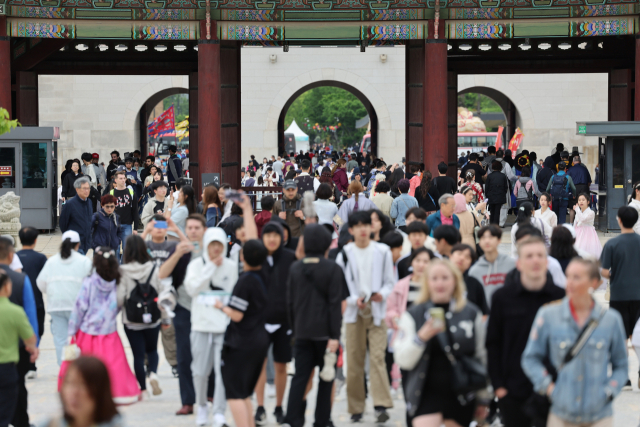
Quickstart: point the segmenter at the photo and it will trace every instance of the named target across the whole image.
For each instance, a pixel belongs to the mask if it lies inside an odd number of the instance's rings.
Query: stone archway
[[[377,156],[378,148],[378,129],[379,125],[376,111],[369,100],[364,94],[354,87],[345,83],[333,80],[321,80],[302,87],[292,94],[286,102],[281,111],[278,120],[278,127],[277,131],[278,141],[278,154],[281,155],[284,153],[284,123],[285,117],[292,103],[302,94],[314,88],[326,86],[339,88],[347,91],[355,96],[364,106],[369,116],[371,124],[371,153]]]

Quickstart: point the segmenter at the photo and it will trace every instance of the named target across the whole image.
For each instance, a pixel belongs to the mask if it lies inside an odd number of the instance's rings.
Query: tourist
[[[505,173],[502,172],[504,166],[498,160],[494,160],[491,166],[492,171],[487,177],[485,187],[485,196],[487,200],[490,217],[490,223],[497,225],[501,223],[501,212],[503,205],[507,204],[507,200],[510,200],[509,183]]]
[[[258,230],[258,236],[261,237],[264,226],[271,220],[272,216],[272,212],[276,201],[272,195],[266,195],[261,198],[260,206],[261,204],[261,211],[255,215],[254,219]]]
[[[514,269],[516,265],[514,260],[510,256],[498,253],[498,248],[500,244],[502,236],[502,230],[495,223],[481,228],[478,232],[479,244],[484,254],[478,260],[469,270],[469,275],[473,277],[483,285],[485,292],[487,302],[491,307],[491,302],[492,296],[495,291],[503,286],[507,273]]]
[[[222,363],[221,374],[223,379],[227,401],[237,427],[250,427],[254,426],[251,398],[263,368],[269,345],[268,333],[265,327],[265,319],[268,302],[263,266],[267,259],[268,252],[262,242],[255,239],[247,240],[242,249],[244,264],[244,270],[233,290],[228,305],[224,306],[220,298],[215,303],[215,307],[223,312],[231,321],[227,329],[224,340],[225,349],[222,354]]]
[[[380,211],[376,209],[373,209],[368,212],[371,214],[372,224],[372,240],[377,242],[381,242],[386,235],[391,232],[395,230],[391,220]],[[395,265],[395,259],[394,262]]]
[[[82,244],[80,248],[81,253],[86,253],[90,247],[91,239],[91,218],[93,214],[93,210],[91,206],[91,201],[88,199],[90,191],[90,184],[89,179],[85,177],[80,177],[73,183],[74,187],[77,192],[77,196],[70,199],[63,205],[59,221],[60,228],[63,233],[70,230],[77,232],[82,240]]]
[[[440,209],[427,217],[426,223],[429,228],[431,237],[434,237],[434,231],[442,225],[451,225],[458,229],[460,228],[460,222],[458,217],[454,214],[455,204],[454,198],[452,194],[444,194],[439,198],[438,202]]]
[[[346,161],[343,159],[339,159],[333,167],[332,170],[332,178],[338,189],[343,194],[347,192],[349,184],[346,172]]]
[[[549,193],[544,192],[539,196],[540,209],[535,211],[534,217],[541,219],[554,228],[558,225],[557,216],[555,212],[550,208],[550,206],[552,199]]]
[[[249,176],[247,177],[245,177],[244,183],[241,185],[248,187],[253,187],[256,183],[255,175],[256,177],[256,172],[252,170],[252,171],[249,172]],[[266,167],[265,170],[266,172]]]
[[[338,208],[336,204],[330,200],[333,195],[332,189],[327,183],[321,183],[316,192],[316,199],[313,204],[318,220],[318,224],[324,225],[333,233],[334,228],[333,223],[333,219],[338,212]]]
[[[110,159],[109,164],[107,167],[106,173],[107,173],[106,177],[107,181],[111,181],[112,178],[115,173],[118,169],[119,165],[121,165],[122,161],[120,157],[120,153],[116,150],[115,150],[110,153],[111,161]]]
[[[130,344],[133,355],[134,371],[141,390],[143,399],[149,399],[146,383],[146,376],[147,372],[153,395],[158,395],[162,393],[157,375],[158,359],[157,346],[161,320],[161,312],[157,301],[157,297],[162,289],[156,266],[148,252],[145,242],[140,236],[133,235],[128,237],[123,255],[123,263],[120,267],[121,280],[117,290],[117,302],[119,307],[123,307],[122,314],[122,321],[124,325],[124,330]],[[142,293],[142,288],[153,289],[146,293]],[[147,363],[145,371],[145,355]]]
[[[168,148],[169,153],[169,157],[167,161],[167,167],[166,171],[167,177],[167,182],[169,183],[170,187],[176,184],[179,179],[183,177],[182,163],[180,159],[177,155],[177,147],[174,145],[170,145]]]
[[[384,316],[385,300],[393,288],[393,266],[391,252],[386,245],[371,241],[371,215],[367,212],[358,211],[350,215],[348,221],[349,231],[354,237],[354,243],[347,244],[337,256],[337,262],[344,271],[350,295],[347,299],[347,304],[345,312],[347,360],[349,367],[347,374],[347,389],[348,409],[352,422],[358,422],[362,420],[365,407],[365,360],[368,348],[369,356],[369,370],[376,423],[383,423],[390,419],[386,409],[393,406],[390,394],[390,387],[385,367],[385,353],[387,338]]]
[[[222,217],[222,203],[219,197],[217,188],[213,185],[206,185],[203,191],[203,213],[207,220],[207,227],[216,227]]]
[[[551,403],[550,413],[547,422],[547,427],[569,427],[577,425],[588,427],[613,426],[613,401],[620,392],[628,377],[627,347],[622,318],[616,310],[607,310],[591,294],[601,283],[597,261],[585,260],[576,258],[567,268],[567,295],[562,302],[545,306],[540,309],[533,324],[526,347],[522,356],[522,367],[537,393],[548,396]],[[508,309],[514,310],[511,300]]]
[[[75,181],[85,176],[82,172],[80,162],[77,160],[73,160],[71,167],[71,171],[66,175],[62,184],[62,194],[63,202],[68,202],[72,197],[76,196],[76,192],[78,187],[75,186]]]
[[[408,194],[410,187],[410,182],[406,179],[402,179],[397,184],[397,189],[399,193],[399,196],[395,198],[391,206],[390,215],[393,220],[395,220],[395,226],[401,230],[406,232],[405,214],[410,208],[418,207],[418,203],[415,197],[413,197]]]
[[[576,193],[576,190],[571,177],[567,175],[565,171],[566,167],[566,163],[561,161],[558,165],[558,173],[554,175],[547,185],[546,192],[552,196],[552,207],[558,218],[558,223],[563,225],[566,221],[567,207],[571,198],[575,197]]]
[[[278,424],[282,424],[284,417],[284,412],[282,408],[287,379],[286,365],[292,360],[291,339],[288,332],[291,328],[287,314],[287,283],[291,266],[296,260],[296,255],[294,251],[284,247],[284,231],[281,225],[275,222],[270,222],[263,227],[262,241],[268,252],[267,258],[263,264],[262,272],[266,279],[265,283],[267,291],[267,305],[265,309],[265,320],[268,333],[269,343],[273,345],[273,356],[275,372],[276,404],[274,415]],[[266,412],[264,408],[264,389],[266,381],[266,362],[256,387],[256,398],[258,407],[255,416],[256,425],[264,425],[266,421]]]
[[[425,243],[429,234],[429,230],[426,224],[421,221],[412,221],[407,227],[406,234],[411,246],[411,253],[404,257],[400,260],[397,267],[398,277],[399,280],[403,279],[412,274],[411,266],[412,260],[411,255],[417,250],[425,247]]]
[[[120,308],[117,304],[116,289],[120,282],[120,273],[115,250],[110,247],[100,247],[94,248],[93,261],[94,272],[84,279],[70,315],[67,334],[71,341],[77,345],[82,355],[91,355],[99,358],[106,365],[112,385],[111,391],[115,402],[119,404],[130,404],[138,401],[140,394],[137,381],[130,368],[117,329],[117,318]],[[63,363],[58,378],[58,390],[62,388],[65,374],[69,367],[69,363]]]
[[[467,205],[465,195],[458,193],[454,195],[454,204],[455,202],[454,214],[458,217],[460,224],[459,230],[461,237],[461,242],[472,247],[476,247],[475,227],[479,227],[479,223],[482,219],[481,215],[477,218],[475,212],[470,212]]]
[[[572,180],[576,189],[576,193],[579,199],[579,194],[585,194],[589,195],[590,190],[590,186],[592,182],[590,173],[587,167],[582,164],[580,156],[576,154],[573,158],[573,165],[567,170],[567,174]],[[570,213],[570,223],[574,224],[575,212],[572,210]],[[568,208],[573,209],[572,204],[570,204]],[[575,198],[573,202],[575,204]]]
[[[518,248],[517,270],[510,274],[506,283],[490,295],[491,314],[488,321],[486,343],[489,374],[498,402],[502,423],[507,427],[527,427],[545,425],[531,418],[525,410],[529,399],[535,399],[533,386],[523,371],[521,365],[521,358],[538,309],[544,305],[563,297],[565,291],[555,285],[547,269],[547,258],[546,245],[540,237],[528,237],[521,241]]]
[[[232,189],[230,184],[222,183],[218,189],[218,195],[223,206],[222,208],[223,214],[222,218],[218,221],[218,225],[219,224],[226,220],[231,214],[231,208],[234,203],[230,200],[226,200],[226,192]]]
[[[117,200],[114,196],[108,194],[101,197],[101,207],[100,211],[93,214],[91,225],[91,250],[100,246],[109,247],[116,251],[118,250],[122,241],[123,231],[121,225],[120,217],[115,211]]]
[[[435,241],[436,251],[436,256],[442,258],[449,258],[453,246],[461,242],[461,236],[459,231],[456,227],[449,225],[442,225],[437,228],[433,234],[433,237]]]
[[[291,231],[291,237],[300,237],[304,229],[306,219],[303,212],[304,206],[302,195],[298,194],[298,187],[296,181],[292,179],[285,181],[283,188],[283,198],[274,205],[273,215],[278,217],[287,222]]]
[[[398,185],[401,180],[405,179],[404,171],[400,168],[394,168],[392,167],[389,172],[389,176],[385,178],[391,187],[390,195],[395,198],[401,194],[398,190]],[[386,172],[385,175],[386,177]]]
[[[134,159],[131,157],[127,157],[125,160],[125,169],[124,169],[127,180],[127,185],[134,189],[135,194],[137,199],[141,196],[142,190],[142,184],[139,178],[138,171],[134,167]]]
[[[389,184],[385,181],[379,181],[373,188],[375,193],[370,199],[383,214],[390,218],[390,213],[392,204],[394,200],[389,194],[390,190]]]
[[[0,273],[6,277],[7,282],[0,284],[0,293],[8,292],[2,296],[8,298],[9,302],[20,307],[26,315],[32,332],[34,336],[34,346],[38,345],[39,331],[36,303],[31,283],[28,276],[9,267],[16,257],[14,251],[13,241],[5,237],[0,237]],[[13,371],[17,373],[17,385],[13,385],[13,375],[8,376],[5,384],[11,388],[16,387],[16,395],[17,399],[15,407],[10,408],[13,417],[8,419],[15,426],[29,426],[28,405],[28,395],[25,383],[25,377],[32,367],[35,360],[31,351],[21,343],[17,349],[16,363],[9,362]],[[7,328],[10,334],[4,336],[1,345],[8,350],[4,357],[13,357],[14,342],[16,345],[19,341],[15,331],[7,324],[6,319],[0,319]],[[1,311],[7,308],[8,316],[15,320],[14,326],[20,323],[17,318],[15,311],[3,306]],[[11,343],[7,343],[6,340],[15,335],[15,340]],[[0,359],[0,366],[7,362]],[[0,412],[0,420],[5,415]]]
[[[153,177],[153,171],[157,170],[157,167],[155,165],[155,157],[152,155],[148,155],[145,159],[144,168],[140,172],[140,179],[146,187],[147,179],[149,176]]]
[[[616,309],[621,315],[625,331],[625,337],[631,337],[635,325],[640,317],[640,289],[637,285],[637,281],[640,276],[640,264],[637,256],[640,252],[640,236],[632,230],[638,219],[638,213],[633,207],[623,206],[618,209],[617,220],[621,230],[620,235],[607,241],[603,249],[600,261],[602,265],[601,273],[603,278],[610,280],[610,308]],[[624,387],[631,387],[629,379]]]
[[[318,189],[320,185],[320,181],[316,178],[309,175],[311,167],[311,162],[305,159],[301,163],[301,167],[302,173],[295,179],[298,189],[299,194],[303,195],[307,191],[311,191],[315,193]]]
[[[487,155],[486,155],[481,163],[483,167],[487,170],[491,169],[492,162],[496,159],[496,147],[494,146],[491,146],[487,147]]]
[[[599,260],[602,251],[602,247],[596,230],[594,226],[595,214],[589,207],[589,197],[587,193],[583,193],[578,195],[577,203],[574,207],[575,215],[574,230],[575,228],[575,242],[576,246],[589,255],[595,260]]]
[[[92,187],[97,188],[98,184],[98,180],[95,167],[92,162],[92,157],[91,153],[84,152],[81,156],[82,163],[81,168],[81,172],[80,176],[86,176],[90,178]]]
[[[126,250],[126,245],[128,236],[137,234],[137,225],[140,221],[138,211],[137,200],[132,189],[128,188],[126,184],[126,175],[124,171],[117,170],[114,175],[116,186],[114,189],[110,190],[109,194],[113,196],[117,199],[115,212],[120,216],[122,231],[122,251]],[[117,252],[121,260],[120,251]]]
[[[401,317],[398,325],[400,332],[394,344],[394,358],[399,367],[405,370],[407,411],[414,427],[438,427],[442,424],[468,426],[474,418],[479,395],[486,389],[486,380],[481,376],[486,375],[486,353],[484,347],[484,327],[481,311],[465,298],[464,282],[458,269],[447,260],[432,260],[423,281],[419,298]],[[454,387],[454,370],[450,358],[466,360],[482,372],[477,383],[460,385],[470,388],[470,392],[458,390]],[[451,332],[447,334],[440,334],[446,330]]]
[[[545,157],[543,164],[543,168],[538,171],[536,178],[537,186],[540,191],[545,191],[547,187],[553,176],[556,169],[556,164],[552,156]]]
[[[342,269],[333,261],[326,259],[326,254],[332,241],[330,233],[321,226],[310,223],[304,230],[304,245],[305,257],[292,265],[287,285],[288,295],[287,302],[294,343],[295,363],[295,373],[291,382],[286,416],[283,422],[293,427],[302,427],[305,423],[305,414],[306,402],[304,398],[307,385],[315,367],[319,368],[319,378],[315,410],[315,426],[330,426],[332,385],[335,374],[335,354],[338,350],[342,320],[341,308],[346,281]],[[330,362],[334,366],[324,366]]]
[[[419,187],[416,189],[415,196],[419,206],[429,215],[438,210],[438,205],[436,202],[440,197],[444,193],[440,193],[438,188],[435,184],[435,180],[432,181],[432,176],[430,171],[425,171],[422,177]],[[447,186],[446,181],[442,186]]]
[[[489,308],[487,302],[483,284],[474,277],[469,275],[469,269],[477,260],[477,255],[473,248],[468,244],[460,243],[453,246],[451,250],[450,260],[454,265],[458,267],[463,276],[463,280],[465,284],[467,294],[466,296],[468,300],[476,305],[485,317],[489,314]]]
[[[19,231],[19,236],[22,249],[15,253],[23,265],[22,271],[28,278],[32,288],[34,296],[37,314],[38,334],[40,339],[44,333],[45,308],[42,294],[38,287],[32,284],[37,284],[37,278],[48,259],[45,255],[35,250],[39,233],[34,227],[26,226]],[[27,376],[28,380],[36,378],[36,368],[35,364],[31,364]]]
[[[24,387],[24,373],[15,367],[20,363],[20,351],[22,347],[30,355],[27,362],[34,363],[38,357],[39,351],[37,347],[37,334],[33,329],[22,307],[14,302],[17,297],[12,298],[13,284],[6,267],[0,268],[0,328],[2,332],[0,339],[0,344],[3,350],[0,356],[0,426],[4,427],[10,424],[17,426],[14,415],[18,406],[22,405],[21,411],[26,415],[26,388],[23,402],[19,396],[23,392],[19,389]],[[0,250],[4,245],[8,242],[0,242]],[[28,415],[25,422],[29,425]],[[16,292],[20,291],[18,284]]]
[[[421,182],[421,176],[420,169],[419,165],[410,165],[410,173],[407,178],[410,182],[410,188],[408,194],[413,197],[415,197],[416,188],[418,188]]]
[[[473,169],[469,169],[464,176],[465,180],[464,184],[460,187],[460,192],[463,192],[466,188],[470,188],[472,190],[473,196],[472,202],[474,205],[483,202],[485,198],[483,192],[482,185],[475,181],[476,173]]]
[[[461,171],[461,176],[465,179],[465,184],[470,182],[473,183],[477,183],[481,191],[481,187],[485,182],[483,178],[486,174],[486,173],[479,161],[479,157],[478,153],[470,153],[467,164],[463,167]],[[468,172],[470,170],[474,172],[473,176],[469,177]],[[471,178],[471,180],[468,179]]]
[[[557,260],[561,265],[563,273],[566,272],[567,265],[576,257],[580,257],[575,247],[575,239],[570,229],[565,226],[558,226],[553,229],[551,240],[551,244],[549,248],[549,255]]]
[[[77,232],[70,230],[62,234],[60,252],[48,259],[37,278],[37,285],[41,292],[47,295],[46,309],[51,318],[51,331],[53,336],[58,366],[62,363],[62,348],[68,344],[68,336],[67,332],[71,313],[85,277],[89,276],[93,267],[90,259],[78,252],[81,245],[80,237]]]
[[[153,197],[149,198],[141,213],[141,221],[144,228],[154,215],[163,215],[166,211],[168,203],[166,195],[169,190],[168,184],[164,181],[154,181],[150,187],[153,193]]]
[[[196,208],[197,202],[195,198],[195,192],[192,186],[188,185],[182,185],[177,195],[177,204],[175,204],[176,197],[171,194],[167,202],[167,207],[164,213],[165,218],[170,218],[183,233],[185,232],[186,220],[189,215],[196,213]],[[180,241],[180,237],[174,231],[169,231],[167,234],[169,240]]]
[[[516,239],[515,236],[520,226],[530,225],[541,231],[544,241],[549,245],[550,240],[553,230],[551,226],[540,218],[535,218],[534,215],[535,211],[531,202],[526,201],[526,202],[521,203],[517,210],[516,223],[512,226],[511,233],[511,253],[514,259],[517,255]]]
[[[99,153],[92,153],[92,162],[96,169],[98,184],[98,190],[101,191],[106,188],[107,183],[106,172],[104,168],[103,164],[100,164],[99,159]]]
[[[628,205],[636,209],[640,217],[640,182],[636,182],[633,187],[632,193],[629,197]],[[636,234],[640,234],[640,218],[636,223],[633,228]]]
[[[531,170],[530,166],[524,166],[522,169],[521,174],[516,181],[514,187],[513,194],[516,198],[516,208],[519,208],[523,203],[528,202],[535,205],[535,198],[539,193],[534,181],[531,177]]]
[[[455,194],[457,191],[457,186],[455,180],[447,175],[448,167],[445,162],[440,162],[437,167],[438,169],[438,177],[433,179],[433,184],[436,188],[439,195],[446,194]]]
[[[340,219],[339,223],[336,219],[336,223],[340,228],[348,225],[348,219],[353,212],[360,211],[367,211],[372,209],[376,209],[376,205],[369,199],[365,197],[363,193],[364,189],[360,182],[354,181],[349,185],[347,194],[349,198],[343,201],[337,214]]]
[[[226,424],[225,414],[226,408],[226,401],[221,371],[221,358],[225,332],[227,328],[228,318],[213,306],[216,301],[231,293],[238,279],[238,268],[235,262],[225,256],[226,247],[228,243],[227,237],[222,229],[213,227],[206,230],[203,239],[203,255],[192,259],[188,266],[184,283],[186,291],[193,299],[191,310],[191,330],[190,339],[192,359],[191,369],[197,404],[196,423],[199,427],[208,423],[207,389],[212,368],[215,373],[215,386],[213,407],[214,427],[221,427]]]
[[[350,174],[354,168],[358,167],[358,163],[356,159],[357,155],[353,153],[350,155],[350,159],[347,164],[347,170]]]

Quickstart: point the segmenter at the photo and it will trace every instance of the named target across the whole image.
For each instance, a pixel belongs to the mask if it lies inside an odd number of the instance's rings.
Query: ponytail
[[[60,249],[61,258],[63,259],[67,259],[71,256],[72,252],[72,251],[75,247],[76,244],[72,243],[70,238],[66,238],[62,243]]]

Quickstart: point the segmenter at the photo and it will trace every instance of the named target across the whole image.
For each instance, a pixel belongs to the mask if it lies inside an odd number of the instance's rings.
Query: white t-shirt
[[[371,242],[366,248],[362,249],[354,244],[353,247],[353,251],[356,259],[355,260],[358,267],[359,287],[361,295],[364,295],[368,297],[371,295],[372,269],[373,255],[373,245]]]

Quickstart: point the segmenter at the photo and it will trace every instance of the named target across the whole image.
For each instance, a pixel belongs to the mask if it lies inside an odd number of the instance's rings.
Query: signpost
[[[12,166],[0,166],[0,176],[8,177],[12,177],[13,175],[13,173]]]
[[[578,128],[578,134],[586,134],[586,125],[579,125]]]
[[[5,15],[5,6],[4,4],[0,4],[0,15]]]
[[[220,173],[203,173],[201,176],[202,187],[204,190],[204,187],[210,184],[216,185],[219,189],[220,185]]]

